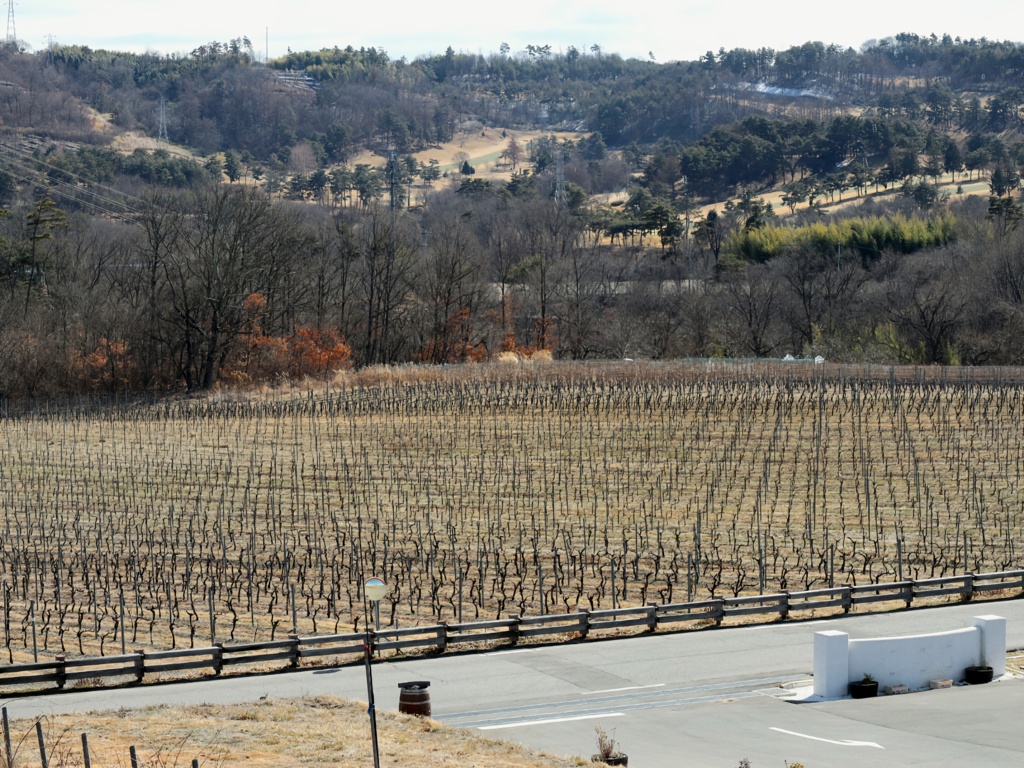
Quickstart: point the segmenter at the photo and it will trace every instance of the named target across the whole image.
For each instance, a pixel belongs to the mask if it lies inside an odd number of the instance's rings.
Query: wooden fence
[[[847,614],[853,607],[881,602],[902,602],[908,609],[917,600],[947,596],[970,600],[980,593],[1024,589],[1024,570],[997,572],[750,596],[728,597],[683,603],[661,604],[530,617],[513,615],[506,619],[426,626],[311,637],[291,637],[270,642],[243,644],[216,644],[212,647],[149,652],[140,650],[119,656],[68,658],[59,655],[52,661],[0,666],[0,687],[23,687],[50,683],[57,689],[64,689],[68,682],[87,680],[92,684],[111,677],[116,683],[141,682],[158,675],[165,679],[202,672],[218,675],[230,667],[249,667],[249,671],[265,671],[270,668],[298,667],[303,660],[329,657],[351,662],[361,659],[369,642],[372,651],[419,649],[440,653],[453,648],[468,648],[481,642],[515,644],[521,639],[572,634],[573,639],[586,639],[591,632],[637,628],[651,633],[662,627],[689,622],[717,626],[728,618],[763,614],[784,621],[794,612],[841,608]]]

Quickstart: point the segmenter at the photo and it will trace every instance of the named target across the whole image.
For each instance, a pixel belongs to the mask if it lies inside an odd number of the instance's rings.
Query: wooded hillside
[[[259,63],[247,39],[202,45],[184,57],[57,46],[39,53],[0,49],[0,203],[7,212],[0,229],[0,397],[96,391],[198,389],[291,376],[324,376],[341,366],[407,362],[444,363],[541,354],[567,358],[822,355],[830,359],[955,364],[1020,364],[1024,358],[1024,239],[1018,181],[1024,156],[1024,47],[1014,43],[907,34],[865,44],[859,52],[813,41],[789,50],[711,50],[697,61],[661,63],[629,59],[595,48],[554,53],[548,44],[489,55],[455,53],[395,62],[381,49],[336,48]],[[500,149],[473,155],[470,139],[493,136]]]

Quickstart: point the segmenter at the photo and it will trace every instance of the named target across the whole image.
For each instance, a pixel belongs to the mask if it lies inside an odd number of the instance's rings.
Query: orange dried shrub
[[[505,334],[501,342],[499,349],[500,352],[515,352],[517,348],[517,342],[515,332],[510,329]]]
[[[94,390],[117,390],[126,388],[131,384],[137,372],[137,362],[130,353],[128,343],[122,339],[109,339],[103,336],[94,349],[86,354],[72,359],[69,365],[69,373],[78,378],[81,383]]]
[[[290,359],[289,374],[293,377],[323,377],[348,366],[352,355],[352,350],[338,330],[324,330],[306,326],[299,326],[290,342]]]
[[[266,297],[260,293],[251,293],[243,301],[243,309],[251,320],[261,322],[266,309],[267,303]]]
[[[483,362],[487,360],[489,356],[488,348],[484,342],[480,342],[475,345],[467,344],[463,353],[463,359],[468,362]]]
[[[287,377],[295,379],[307,377],[324,377],[349,366],[352,350],[339,331],[299,326],[291,336],[274,336],[255,334],[248,337],[245,348],[236,364],[223,372],[222,378],[229,383],[243,385]]]

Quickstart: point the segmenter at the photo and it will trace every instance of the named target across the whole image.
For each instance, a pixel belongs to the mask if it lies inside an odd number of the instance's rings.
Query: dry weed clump
[[[128,765],[129,748],[134,746],[143,765],[184,768],[194,759],[223,768],[271,768],[300,764],[354,768],[372,764],[372,749],[365,704],[328,697],[304,698],[262,701],[258,704],[164,707],[48,717],[43,722],[51,765],[81,765],[80,733],[87,732],[92,765]],[[439,723],[397,713],[379,712],[377,716],[381,766],[435,765],[444,768],[459,768],[468,764],[484,768],[566,768],[583,764],[582,759],[553,756],[508,743],[480,738],[467,731],[450,728]],[[26,765],[38,759],[35,749],[34,720],[12,721],[12,740],[18,745],[17,764]]]

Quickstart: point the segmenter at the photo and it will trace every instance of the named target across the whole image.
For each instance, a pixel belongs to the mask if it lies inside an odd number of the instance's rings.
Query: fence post
[[[131,745],[129,750],[130,754],[130,759],[132,768],[139,768],[139,763],[135,745]]]
[[[510,614],[509,618],[514,622],[509,629],[510,635],[510,644],[515,645],[518,643],[519,637],[519,632],[520,618],[518,614]]]
[[[48,761],[47,757],[44,737],[42,728],[41,721],[37,720],[35,724],[41,763],[42,768],[48,768]]]
[[[292,668],[298,668],[300,661],[300,655],[299,636],[296,634],[292,634],[289,638],[292,644],[291,651],[291,656],[289,666]]]
[[[647,620],[646,632],[652,633],[656,631],[657,623],[657,603],[648,603],[645,607],[645,617]]]
[[[911,580],[904,585],[904,594],[905,608],[909,609],[911,607],[913,600],[913,595],[915,580]]]
[[[715,600],[716,604],[714,618],[715,626],[721,626],[724,616],[724,599],[718,598]]]
[[[585,640],[588,636],[590,628],[590,612],[587,608],[581,611],[579,635],[581,640]]]
[[[91,768],[91,758],[88,743],[88,738],[87,733],[82,733],[81,736],[83,755],[83,764],[84,768]]]
[[[438,626],[437,635],[437,652],[442,654],[447,650],[448,638],[447,636],[448,632],[447,622],[442,621]]]
[[[14,761],[10,733],[9,721],[7,707],[2,707],[2,718],[3,736],[7,768],[14,768]]]
[[[66,682],[66,658],[65,654],[58,654],[55,659],[55,665],[56,685],[58,689],[64,689]]]
[[[973,600],[974,586],[975,574],[972,573],[967,575],[964,586],[964,601],[969,602]]]
[[[788,619],[790,610],[790,596],[788,591],[782,593],[780,603],[780,620],[784,621]]]
[[[848,586],[842,587],[842,605],[844,614],[849,614],[852,606],[852,589]]]
[[[212,645],[213,651],[213,661],[214,675],[219,676],[223,669],[223,645],[219,643]]]
[[[145,670],[145,651],[142,649],[138,649],[134,651],[137,657],[135,661],[135,667],[136,683],[142,683],[143,681]]]

